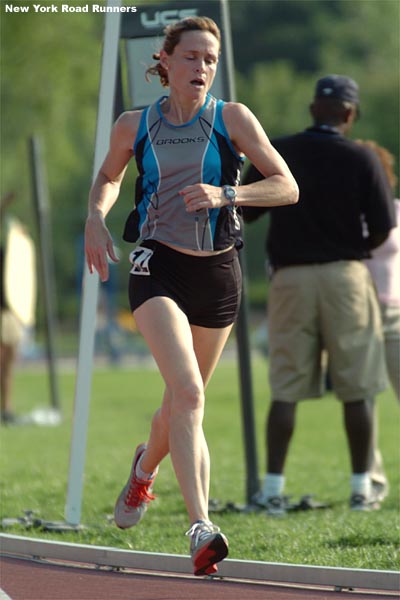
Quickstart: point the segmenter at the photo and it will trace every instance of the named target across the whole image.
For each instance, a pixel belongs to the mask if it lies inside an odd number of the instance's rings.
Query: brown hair
[[[368,147],[374,151],[378,157],[382,165],[388,179],[390,186],[394,191],[397,181],[397,177],[394,171],[395,158],[387,149],[379,145],[372,140],[363,140],[357,139],[355,143]]]
[[[218,42],[221,43],[221,36],[219,28],[213,20],[207,17],[187,17],[176,23],[167,26],[164,31],[165,37],[163,45],[163,49],[168,55],[172,55],[176,46],[179,44],[182,34],[189,31],[204,31],[209,32],[214,35]],[[168,74],[159,62],[146,70],[146,79],[149,80],[148,75],[152,75],[159,76],[161,84],[164,88],[169,85]],[[160,61],[160,53],[154,53],[152,59]]]

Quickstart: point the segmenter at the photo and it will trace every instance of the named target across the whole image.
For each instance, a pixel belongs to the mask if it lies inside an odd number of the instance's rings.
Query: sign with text
[[[186,17],[195,16],[206,16],[214,20],[221,30],[222,44],[221,53],[217,73],[211,91],[213,95],[226,101],[233,100],[232,51],[229,25],[228,9],[226,0],[189,0],[177,2],[137,6],[137,13],[125,13],[122,18],[120,37],[125,40],[129,91],[131,108],[138,109],[153,103],[157,98],[168,93],[168,88],[163,88],[157,77],[151,77],[149,81],[146,80],[146,70],[155,62],[152,56],[160,51],[163,41],[165,27]]]

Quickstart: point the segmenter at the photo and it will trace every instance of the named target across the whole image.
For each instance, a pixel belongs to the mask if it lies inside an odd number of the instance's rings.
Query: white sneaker
[[[282,516],[286,515],[288,502],[286,496],[273,496],[267,497],[262,494],[262,492],[260,492],[253,497],[253,502],[259,507],[265,510],[266,514],[272,516]]]
[[[389,492],[389,483],[386,481],[379,481],[372,479],[371,480],[371,484],[373,492],[373,493],[378,501],[381,502],[388,496]]]
[[[135,525],[141,520],[145,513],[151,500],[156,499],[152,492],[152,487],[159,468],[157,468],[151,480],[141,480],[136,477],[135,470],[137,463],[146,449],[146,444],[141,444],[136,449],[129,478],[125,486],[119,496],[116,503],[114,511],[114,517],[116,525],[122,529],[130,528]]]
[[[378,510],[380,507],[380,502],[372,488],[371,493],[368,497],[367,495],[356,493],[352,493],[350,499],[350,507],[352,511],[365,511]]]
[[[194,569],[194,575],[198,576],[216,573],[218,569],[216,563],[222,561],[228,554],[228,539],[221,533],[219,528],[209,521],[205,521],[199,520],[193,524],[186,534],[191,537],[190,551]]]

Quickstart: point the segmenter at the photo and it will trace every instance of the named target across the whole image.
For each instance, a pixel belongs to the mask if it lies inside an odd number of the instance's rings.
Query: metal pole
[[[59,393],[56,372],[55,349],[55,334],[54,285],[54,272],[52,266],[53,253],[52,248],[49,221],[49,205],[43,164],[42,145],[37,136],[31,136],[30,141],[30,150],[34,205],[37,224],[38,240],[40,251],[40,263],[41,285],[43,297],[45,324],[47,361],[49,370],[51,402],[53,409],[60,410]]]
[[[259,488],[258,467],[254,410],[252,376],[251,368],[248,317],[248,303],[246,269],[246,256],[242,251],[239,255],[243,278],[242,297],[240,309],[236,325],[236,336],[239,361],[239,372],[241,395],[241,401],[242,421],[245,451],[246,473],[246,498],[248,504],[252,504],[252,499]]]
[[[65,510],[65,519],[68,524],[75,526],[80,524],[84,469],[92,375],[97,303],[98,297],[99,278],[97,273],[90,274],[85,263],[80,328],[80,338],[73,427],[70,460],[70,466],[67,498]],[[120,11],[106,13],[100,87],[93,176],[94,180],[108,150],[112,124],[118,55],[120,20]],[[108,0],[107,6],[121,6],[121,0]]]
[[[244,440],[246,471],[246,497],[248,505],[252,503],[252,498],[259,488],[257,453],[254,407],[250,352],[248,317],[248,299],[247,288],[246,255],[245,248],[239,254],[243,277],[242,300],[236,324],[236,337],[239,361],[239,373],[241,396],[241,402],[242,424]],[[234,66],[230,22],[229,8],[227,0],[222,0],[222,11],[226,53],[226,61],[230,100],[235,101],[234,72]]]

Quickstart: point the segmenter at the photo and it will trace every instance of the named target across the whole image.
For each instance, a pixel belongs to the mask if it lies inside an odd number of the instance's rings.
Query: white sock
[[[267,498],[277,496],[282,496],[285,482],[285,478],[284,475],[280,474],[267,473],[265,476],[264,481],[262,492],[264,497]]]
[[[366,473],[360,473],[352,474],[351,479],[351,489],[352,493],[362,495],[368,498],[371,492],[371,484],[370,475],[367,471]]]
[[[144,455],[144,453],[143,453],[136,465],[135,469],[135,473],[139,480],[146,481],[153,479],[157,473],[158,468],[154,471],[150,473],[144,471],[141,467],[141,462]]]

